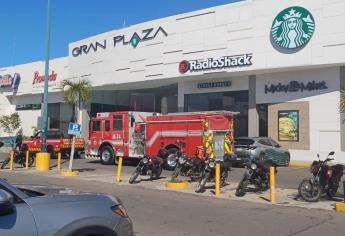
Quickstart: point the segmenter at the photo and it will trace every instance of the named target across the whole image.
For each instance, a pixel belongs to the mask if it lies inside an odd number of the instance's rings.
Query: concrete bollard
[[[220,196],[220,171],[221,167],[220,169],[220,164],[221,163],[217,162],[215,168],[215,195],[216,197]]]
[[[122,170],[122,165],[123,157],[119,157],[117,172],[116,182],[121,182]]]
[[[25,167],[26,170],[30,169],[29,168],[29,151],[26,151]]]
[[[275,167],[270,167],[270,201],[273,205],[274,204],[276,203],[276,199],[275,184]]]
[[[61,169],[61,152],[58,153],[57,164],[57,170],[60,171]]]
[[[14,168],[14,150],[11,150],[10,155],[10,170],[13,170]]]

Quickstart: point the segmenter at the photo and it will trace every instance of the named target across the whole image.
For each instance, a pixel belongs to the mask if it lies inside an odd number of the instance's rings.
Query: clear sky
[[[146,21],[205,8],[234,2],[236,0],[133,0],[129,1],[121,0],[51,0],[52,4],[52,20],[51,45],[50,58],[56,58],[68,55],[68,44],[74,41],[122,27],[124,21],[127,26]],[[27,63],[40,60],[44,60],[45,54],[45,42],[46,14],[47,0],[1,0],[0,7],[1,11],[0,30],[1,28],[0,47],[1,56],[0,59],[0,68],[13,65]]]

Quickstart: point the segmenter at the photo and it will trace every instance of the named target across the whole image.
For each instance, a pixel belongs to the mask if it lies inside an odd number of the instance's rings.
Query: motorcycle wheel
[[[175,180],[179,175],[181,170],[181,167],[179,166],[177,166],[174,171],[171,177],[171,181]]]
[[[10,162],[10,158],[8,156],[2,163],[1,165],[1,169],[4,169],[9,162]]]
[[[318,184],[313,184],[310,179],[303,179],[299,186],[298,190],[299,194],[302,198],[304,200],[308,202],[318,202],[321,196],[321,186]]]
[[[129,183],[132,184],[135,182],[140,173],[136,170],[131,176],[129,180]]]
[[[163,167],[159,166],[156,168],[155,175],[155,179],[158,179],[160,176],[162,172],[162,168]]]
[[[221,177],[221,187],[227,186],[226,185],[228,177],[228,170],[226,170],[222,172]]]
[[[235,193],[235,196],[239,197],[243,197],[246,193],[247,186],[248,184],[248,180],[243,179],[238,185]]]
[[[195,192],[198,193],[204,192],[206,183],[207,182],[207,178],[204,177],[198,182]]]
[[[332,198],[335,197],[338,189],[338,187],[333,187],[329,188],[326,190],[327,196]]]

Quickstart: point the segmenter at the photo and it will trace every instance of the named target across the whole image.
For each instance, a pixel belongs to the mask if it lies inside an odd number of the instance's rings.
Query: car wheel
[[[56,157],[56,152],[55,154],[54,150],[52,146],[47,146],[46,151],[50,154],[50,158],[53,159],[57,158]]]
[[[287,153],[287,157],[286,164],[287,168],[290,164],[290,159],[291,161],[290,155],[291,154]]]
[[[114,231],[111,230],[106,228],[100,227],[94,226],[96,227],[90,227],[79,229],[68,235],[73,236],[114,236],[116,235]]]
[[[101,164],[105,165],[109,165],[114,164],[115,160],[114,155],[114,150],[109,146],[106,146],[102,147],[102,148],[100,152],[100,158]]]

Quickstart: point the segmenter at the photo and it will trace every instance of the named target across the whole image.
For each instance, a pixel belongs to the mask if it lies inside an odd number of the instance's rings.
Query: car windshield
[[[234,144],[237,145],[245,145],[247,146],[252,145],[254,144],[254,140],[250,139],[235,139],[235,140]]]

